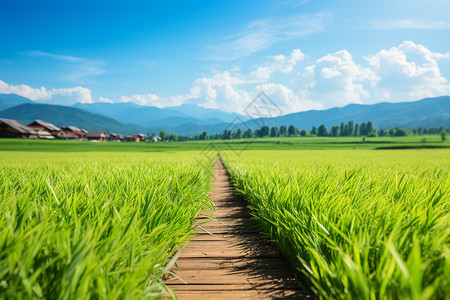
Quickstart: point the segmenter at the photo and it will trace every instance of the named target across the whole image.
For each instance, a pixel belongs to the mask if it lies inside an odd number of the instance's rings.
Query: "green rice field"
[[[6,140],[0,143],[0,299],[147,299],[160,298],[168,291],[163,281],[169,270],[176,262],[177,254],[193,234],[196,218],[202,209],[214,209],[208,195],[211,187],[214,153],[204,154],[205,142],[163,144],[89,143],[41,141]],[[373,150],[381,145],[421,145],[409,137],[400,140],[388,139],[362,144],[352,139],[309,139],[303,145],[300,139],[281,139],[253,145],[244,151],[225,151],[230,145],[223,143],[217,148],[237,190],[249,203],[252,213],[264,235],[275,243],[281,252],[298,271],[298,283],[322,299],[444,299],[450,292],[450,150],[444,149]]]
[[[200,210],[212,204],[207,195],[210,185],[210,172],[201,168],[194,158],[195,153],[144,155],[140,153],[28,153],[2,152],[0,161],[0,298],[8,299],[33,298],[58,299],[135,299],[159,297],[165,288],[161,278],[175,261],[169,261],[193,232],[193,223]]]
[[[450,293],[450,152],[445,150],[335,151],[250,151],[237,158],[228,152],[223,155],[228,158],[226,166],[238,191],[249,201],[253,214],[266,234],[301,273],[302,281],[322,299],[443,299]]]

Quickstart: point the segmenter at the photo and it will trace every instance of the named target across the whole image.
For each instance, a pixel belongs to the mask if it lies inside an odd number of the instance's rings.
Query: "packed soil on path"
[[[279,299],[310,299],[315,297],[302,291],[295,278],[295,270],[280,255],[274,246],[262,239],[256,224],[251,218],[246,202],[240,197],[236,195],[227,173],[219,159],[214,170],[214,183],[213,190],[210,196],[214,202],[216,210],[215,215],[211,212],[204,212],[203,216],[209,214],[216,217],[195,230],[197,234],[182,251],[177,261],[178,268],[174,267],[171,271],[177,275],[169,278],[166,282],[180,300],[189,299]],[[202,223],[206,220],[199,217],[198,222]]]

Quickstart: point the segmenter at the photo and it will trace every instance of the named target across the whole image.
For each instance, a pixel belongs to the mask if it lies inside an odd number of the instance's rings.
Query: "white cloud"
[[[348,50],[342,50],[319,58],[310,66],[303,64],[304,55],[298,48],[289,55],[277,55],[271,57],[271,61],[248,73],[241,72],[239,68],[216,73],[209,77],[203,77],[195,80],[189,93],[183,96],[176,96],[177,105],[183,103],[194,103],[207,107],[242,113],[244,109],[260,91],[264,91],[286,113],[315,109],[323,109],[355,103],[373,103],[381,101],[404,101],[417,100],[424,97],[450,94],[450,89],[446,79],[440,73],[438,61],[442,59],[450,59],[450,54],[433,52],[421,45],[417,45],[412,42],[407,41],[396,47],[386,50],[382,50],[375,55],[366,57],[363,64],[357,64]],[[291,79],[281,78],[281,81],[275,81],[274,72],[293,74]],[[167,103],[174,103],[174,97],[160,99],[161,106],[172,105]]]
[[[243,31],[236,35],[229,37],[221,44],[209,47],[210,54],[208,58],[212,60],[233,60],[250,55],[256,52],[263,50],[280,41],[288,40],[323,31],[331,22],[332,16],[330,13],[318,13],[311,15],[296,15],[291,17],[275,18],[269,18],[250,22]]]
[[[85,82],[85,78],[87,78],[103,74],[106,72],[102,69],[99,67],[104,64],[103,63],[94,61],[88,61],[90,62],[85,62],[76,66],[73,67],[70,71],[70,72],[62,76],[62,79],[68,81],[68,82],[81,83]]]
[[[377,29],[389,30],[396,29],[424,29],[435,30],[450,29],[450,23],[446,21],[427,21],[429,22],[424,21],[408,19],[401,19],[399,20],[382,20],[372,21],[370,24],[372,28]]]
[[[161,104],[160,99],[156,94],[152,94],[148,93],[150,94],[140,95],[134,95],[130,97],[124,96],[120,97],[120,102],[132,102],[141,105],[153,106],[162,107],[162,102]]]
[[[356,63],[349,51],[343,50],[317,58],[312,64],[306,65],[303,52],[299,49],[295,49],[288,55],[277,55],[269,57],[267,62],[250,72],[243,72],[238,68],[222,71],[213,71],[212,75],[199,78],[193,82],[188,94],[163,96],[150,93],[121,97],[119,102],[133,102],[138,104],[161,107],[179,105],[185,103],[194,103],[205,107],[222,109],[226,111],[243,113],[244,108],[248,106],[257,94],[263,91],[286,113],[315,109],[323,109],[355,103],[375,103],[381,101],[395,102],[417,100],[422,98],[450,94],[450,86],[447,79],[440,72],[439,61],[450,58],[450,53],[441,53],[433,52],[424,46],[410,41],[406,41],[399,45],[363,58],[361,65]],[[78,102],[92,103],[91,90],[79,86],[65,89],[33,88],[24,84],[13,86],[0,80],[0,93],[15,93],[39,102],[65,104],[69,105]],[[100,97],[99,101],[112,102],[109,98]],[[275,76],[276,72],[284,74],[283,76]]]
[[[87,88],[79,87],[56,89],[54,88],[49,90],[44,87],[37,88],[33,88],[27,85],[22,84],[20,85],[10,85],[5,82],[0,80],[0,93],[8,94],[13,93],[27,98],[34,101],[51,104],[57,104],[70,105],[78,102],[83,103],[92,103],[91,91]]]
[[[362,103],[362,98],[368,98],[370,94],[367,88],[374,85],[378,79],[375,73],[371,69],[363,67],[355,63],[350,53],[345,50],[341,50],[323,57],[316,60],[315,64],[305,68],[303,73],[299,74],[302,78],[297,82],[301,82],[299,89],[303,91],[309,98],[319,102],[326,108],[337,106],[342,106],[351,103]]]
[[[318,102],[305,99],[301,99],[299,95],[285,85],[272,83],[269,83],[256,86],[255,90],[259,92],[263,92],[267,94],[270,98],[283,112],[283,114],[287,114],[300,111],[304,111],[314,109],[319,109],[324,108],[322,104]]]
[[[109,99],[110,98],[103,97],[99,97],[99,102],[104,103],[113,103],[115,102]]]
[[[22,54],[35,57],[45,57],[60,61],[66,64],[67,69],[67,73],[63,75],[61,79],[71,82],[82,83],[85,78],[87,78],[100,75],[106,73],[102,68],[104,61],[100,60],[96,60],[73,56],[56,54],[40,51],[27,51]]]
[[[189,102],[195,103],[210,108],[220,108],[229,111],[241,111],[250,100],[251,97],[241,86],[251,83],[243,79],[241,75],[233,74],[229,71],[224,71],[224,72],[215,74],[215,75],[209,78],[205,77],[195,80],[189,94],[186,98]]]
[[[269,65],[259,67],[254,71],[250,73],[250,78],[255,78],[259,81],[265,81],[269,79],[271,74],[277,71],[283,73],[288,73],[292,72],[297,63],[303,60],[305,56],[300,49],[294,49],[289,57],[282,55],[277,55],[272,57],[273,61]]]
[[[22,84],[18,85],[10,85],[5,82],[1,80],[0,81],[0,93],[7,94],[16,94],[34,101],[38,100],[47,99],[47,100],[51,98],[51,95],[49,91],[44,87],[40,87],[39,89],[31,88],[30,86]]]
[[[380,78],[376,85],[378,92],[393,101],[401,101],[417,99],[425,97],[431,97],[450,93],[450,86],[447,79],[441,74],[438,62],[441,59],[450,58],[450,53],[434,53],[422,45],[409,41],[405,41],[397,47],[393,47],[388,50],[381,50],[376,54],[365,58]]]
[[[40,51],[26,51],[22,53],[28,56],[42,56],[51,58],[64,61],[75,62],[86,60],[84,58],[66,55],[62,55],[56,54]]]
[[[91,90],[87,88],[81,87],[75,87],[71,88],[59,89],[54,89],[50,90],[51,96],[50,100],[46,103],[57,104],[68,105],[73,104],[78,102],[81,103],[92,103]]]

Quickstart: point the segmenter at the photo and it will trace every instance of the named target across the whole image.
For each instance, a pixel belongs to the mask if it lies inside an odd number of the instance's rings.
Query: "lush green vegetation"
[[[357,137],[304,137],[162,143],[136,143],[55,141],[12,139],[0,139],[0,293],[0,298],[106,298],[110,299],[158,297],[164,289],[162,277],[172,262],[172,257],[192,233],[194,219],[200,210],[211,203],[208,198],[210,171],[194,159],[214,159],[215,151],[221,152],[238,190],[250,201],[252,210],[263,230],[302,273],[304,284],[322,298],[363,299],[389,298],[406,299],[438,299],[449,293],[450,247],[450,153],[447,149],[424,150],[372,150],[382,147],[396,147],[449,146],[449,141],[441,142],[441,136],[420,136],[363,138]]]
[[[201,135],[189,136],[179,136],[175,134],[168,136],[165,131],[160,131],[160,136],[163,140],[167,139],[176,141],[203,140],[234,140],[273,137],[271,138],[288,137],[328,137],[378,137],[400,137],[407,136],[440,135],[450,133],[450,127],[444,128],[443,126],[434,128],[420,128],[407,129],[400,127],[394,127],[387,130],[384,129],[376,130],[371,121],[360,124],[350,121],[345,124],[341,122],[340,126],[333,125],[330,130],[322,123],[317,129],[314,125],[310,131],[304,129],[300,130],[293,125],[287,126],[274,127],[264,126],[254,131],[251,127],[244,131],[240,128],[233,131],[229,130],[225,130],[221,133],[209,135],[205,130]]]
[[[210,185],[210,171],[199,166],[195,159],[199,153],[184,152],[180,154],[112,153],[49,153],[1,152],[0,161],[0,298],[12,299],[31,298],[62,299],[137,299],[145,297],[158,297],[165,288],[162,278],[172,263],[171,259],[192,233],[194,220],[201,209],[213,205],[207,196]]]
[[[446,150],[338,151],[248,151],[237,157],[232,152],[224,153],[226,166],[238,190],[250,203],[252,211],[264,231],[278,246],[286,257],[301,271],[305,285],[323,299],[443,299],[450,293],[450,152]]]
[[[346,149],[375,149],[381,147],[407,147],[417,148],[433,146],[440,147],[450,147],[450,138],[443,143],[441,141],[441,137],[437,135],[423,136],[385,137],[368,138],[356,137],[340,137],[336,138],[328,137],[294,137],[262,138],[233,140],[197,141],[175,142],[168,143],[164,142],[152,143],[110,142],[87,142],[55,140],[51,141],[45,140],[15,139],[0,139],[0,151],[20,151],[43,152],[146,152],[170,152],[192,150],[234,150],[238,152],[245,150],[301,150],[308,149],[313,150]]]

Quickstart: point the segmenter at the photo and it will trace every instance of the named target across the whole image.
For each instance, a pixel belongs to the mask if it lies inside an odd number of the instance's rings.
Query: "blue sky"
[[[407,1],[306,1],[112,1],[42,1],[0,0],[0,93],[16,93],[38,102],[70,105],[79,102],[133,102],[144,105],[167,106],[194,103],[207,107],[239,112],[263,90],[285,113],[313,109],[322,109],[354,103],[399,102],[450,94],[450,0]]]

